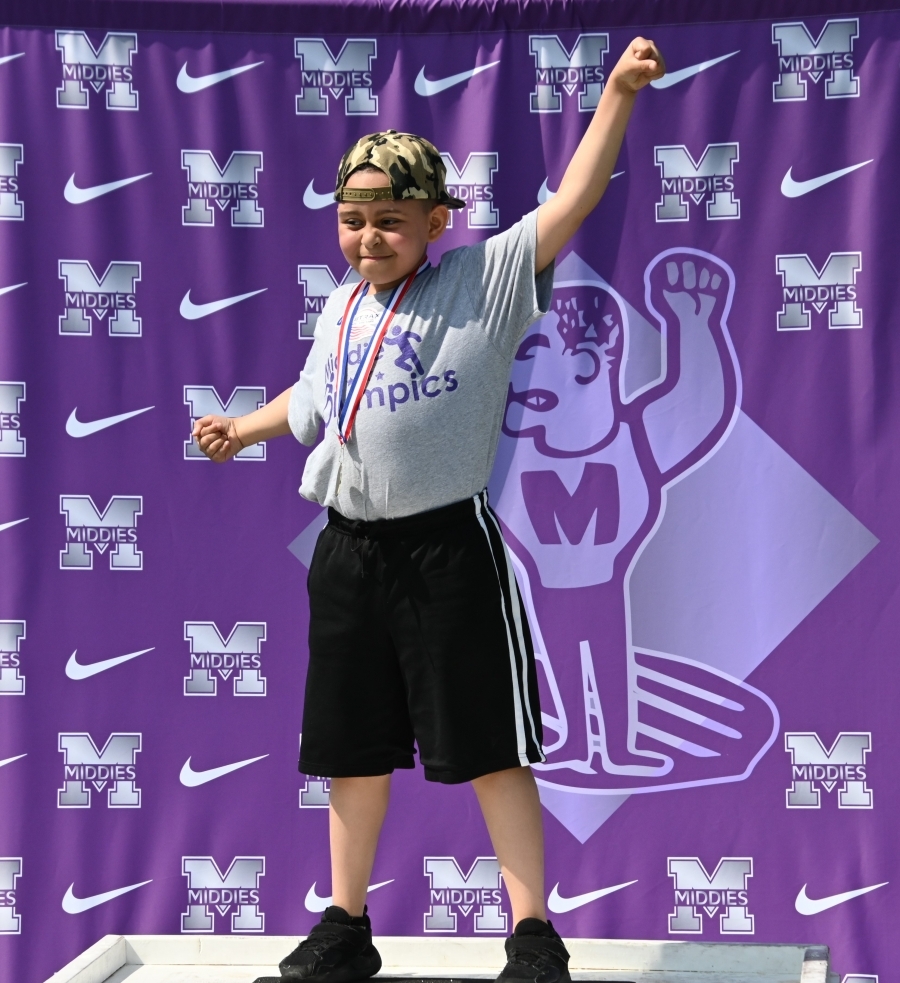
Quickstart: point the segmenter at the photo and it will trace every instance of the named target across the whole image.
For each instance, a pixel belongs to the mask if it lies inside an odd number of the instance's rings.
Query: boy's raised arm
[[[538,210],[535,272],[539,273],[550,264],[599,201],[609,182],[621,145],[637,92],[650,82],[665,74],[664,60],[652,41],[639,37],[632,41],[610,74],[597,108],[587,130],[569,164],[555,196]]]

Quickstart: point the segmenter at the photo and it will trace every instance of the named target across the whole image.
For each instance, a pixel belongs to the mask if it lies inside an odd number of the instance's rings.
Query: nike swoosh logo
[[[556,196],[557,192],[551,191],[548,186],[548,180],[546,177],[538,193],[537,198],[538,202],[542,205]],[[615,172],[610,177],[610,181],[626,173],[624,172]]]
[[[0,57],[0,65],[2,65],[24,56],[26,52],[21,52],[10,55]]]
[[[304,192],[303,199],[303,204],[308,208],[314,210],[324,208],[330,205],[336,204],[333,193],[322,194],[316,193],[313,186],[315,181],[311,180]]]
[[[177,88],[184,93],[190,94],[198,92],[228,79],[239,75],[263,64],[263,60],[255,63],[220,72],[192,78],[187,72],[187,63],[183,64],[176,81]]]
[[[75,174],[71,175],[64,190],[64,197],[70,204],[78,204],[85,203],[94,199],[151,176],[152,172],[147,173],[87,188],[78,188],[74,182]]]
[[[792,167],[788,171],[781,182],[781,191],[784,196],[794,198],[804,195],[844,176],[872,162],[874,158],[861,163],[831,172],[821,176],[803,181],[795,181],[792,176]]]
[[[483,72],[500,64],[500,60],[438,80],[429,80],[424,76],[425,69],[424,65],[416,78],[414,87],[417,94],[421,96],[428,97],[435,95],[467,80]]]
[[[0,296],[1,296],[15,290],[27,285],[27,282],[17,284],[1,288],[0,289]]]
[[[187,787],[196,787],[247,766],[268,756],[267,754],[214,768],[201,771],[194,771],[191,766],[191,758],[189,757],[183,766],[179,775],[181,784]]]
[[[198,305],[190,301],[190,289],[181,301],[179,312],[184,319],[194,320],[205,317],[252,297],[265,291],[267,288],[260,289],[220,300]]]
[[[66,422],[66,431],[69,436],[79,438],[87,436],[141,414],[153,409],[154,405],[146,408],[88,422],[82,422],[77,419],[77,406],[71,413]]]
[[[15,520],[0,524],[0,532],[4,531],[28,520],[29,516],[18,520]]]
[[[809,899],[806,893],[807,885],[803,885],[795,901],[795,910],[802,915],[811,916],[887,885],[890,882],[883,882],[874,885],[833,895],[820,899]]]
[[[675,85],[730,58],[739,53],[739,49],[728,54],[693,65],[676,71],[668,72],[660,79],[651,81],[651,86],[657,89],[665,89]]]
[[[304,904],[307,910],[314,913],[323,912],[332,904],[332,896],[324,898],[318,896],[315,891],[316,885],[315,881],[307,893]],[[369,893],[389,884],[394,882],[394,878],[374,885],[369,885],[367,889]]]
[[[1,768],[13,762],[25,757],[27,753],[23,753],[6,759],[0,760],[0,768]]]
[[[75,680],[80,680],[88,678],[115,666],[131,660],[154,650],[154,646],[147,649],[85,665],[77,662],[77,648],[71,655],[66,665],[65,672],[68,678]]]
[[[73,893],[74,883],[69,886],[62,901],[62,909],[69,914],[78,914],[88,910],[151,883],[152,879],[85,898],[76,898]]]
[[[548,899],[548,909],[555,914],[565,913],[605,896],[637,883],[637,879],[627,882],[568,898],[561,897],[558,892],[559,884],[555,885]]]

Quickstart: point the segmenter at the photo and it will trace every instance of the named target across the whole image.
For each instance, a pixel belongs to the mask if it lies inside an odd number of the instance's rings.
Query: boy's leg
[[[535,781],[529,767],[517,767],[485,775],[472,781],[481,806],[505,881],[513,912],[513,933],[505,943],[507,962],[497,979],[499,983],[572,983],[568,968],[569,954],[562,940],[547,920],[544,902],[544,863],[541,806]]]
[[[527,918],[536,918],[546,922],[544,896],[544,856],[541,808],[536,783],[529,767],[517,767],[482,776],[472,781],[498,858],[511,903],[514,925]]]
[[[381,968],[381,959],[372,942],[371,922],[365,912],[365,901],[379,836],[389,800],[390,774],[380,776],[332,778],[329,815],[333,898],[318,924],[313,926],[309,934],[279,965],[282,977],[312,983],[353,983],[373,977]]]
[[[333,904],[342,908],[353,917],[362,916],[379,836],[388,805],[390,788],[390,776],[331,778],[329,817]]]

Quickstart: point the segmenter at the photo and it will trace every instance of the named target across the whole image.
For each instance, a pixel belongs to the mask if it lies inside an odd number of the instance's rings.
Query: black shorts
[[[303,716],[300,772],[327,777],[375,776],[414,766],[414,741],[429,781],[461,783],[489,773],[542,761],[542,733],[534,655],[526,615],[496,517],[488,507],[486,491],[473,498],[435,510],[393,520],[352,521],[329,509],[329,521],[317,541],[308,577],[310,602],[309,663]]]

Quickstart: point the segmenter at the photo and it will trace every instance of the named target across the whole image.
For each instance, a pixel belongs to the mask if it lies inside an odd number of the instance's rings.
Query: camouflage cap
[[[409,199],[431,200],[451,208],[465,208],[465,202],[449,195],[445,186],[446,168],[437,149],[431,142],[419,136],[390,129],[362,137],[345,153],[339,166],[334,197],[336,201],[404,200]],[[346,181],[355,170],[364,165],[371,165],[384,172],[390,180],[390,188],[378,189],[345,189]]]

